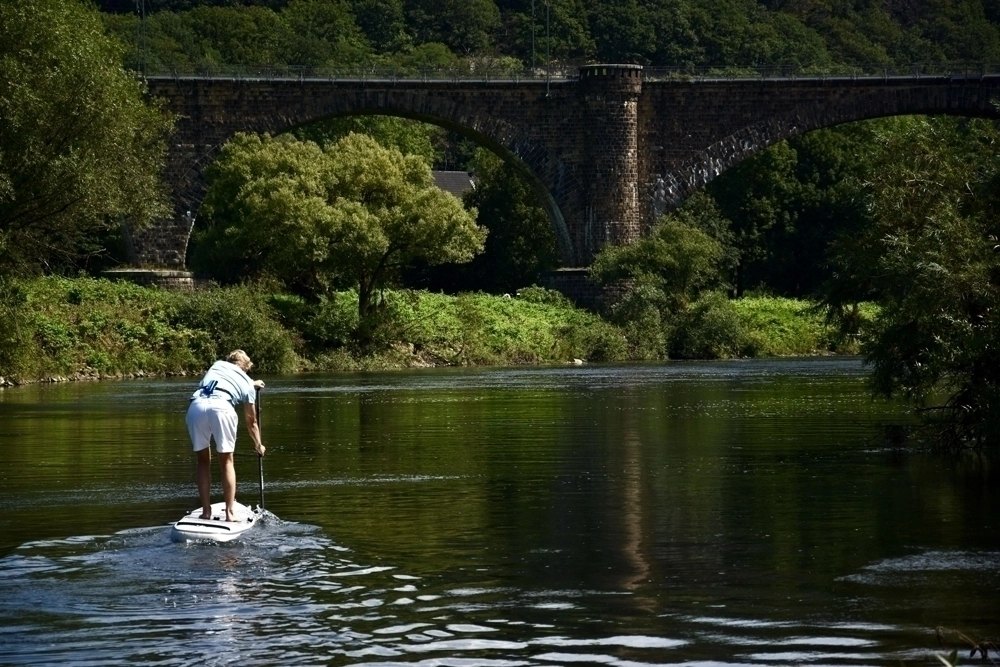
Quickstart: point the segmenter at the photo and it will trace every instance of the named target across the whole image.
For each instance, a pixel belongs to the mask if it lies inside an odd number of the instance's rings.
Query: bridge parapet
[[[960,63],[892,65],[878,64],[842,66],[804,67],[797,65],[782,65],[751,67],[713,66],[642,66],[626,64],[539,67],[532,69],[512,68],[503,64],[486,60],[457,66],[416,68],[373,66],[339,68],[278,65],[207,65],[185,68],[134,66],[134,70],[143,78],[198,78],[207,79],[288,80],[396,82],[418,81],[481,82],[576,81],[607,68],[641,68],[644,81],[686,81],[789,80],[817,79],[822,80],[897,79],[916,80],[938,77],[954,79],[977,79],[992,75],[1000,75],[1000,63]]]

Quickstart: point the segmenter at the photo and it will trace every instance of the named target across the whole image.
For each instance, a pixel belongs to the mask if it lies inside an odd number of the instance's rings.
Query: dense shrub
[[[0,341],[0,375],[19,377],[30,372],[33,360],[37,361],[38,355],[32,354],[33,343],[31,322],[28,313],[28,294],[20,282],[12,279],[0,277]]]
[[[650,360],[670,358],[701,359],[803,355],[831,353],[854,354],[858,352],[857,335],[842,334],[837,327],[828,323],[815,304],[802,300],[761,296],[730,300],[721,292],[706,293],[684,308],[672,308],[671,298],[656,287],[641,283],[632,286],[610,310],[609,317],[622,331],[628,344],[627,357],[634,360]],[[873,307],[862,304],[856,315],[860,327],[872,318]]]
[[[317,349],[346,347],[351,344],[359,323],[357,304],[357,293],[353,290],[334,293],[331,297],[322,297],[319,303],[312,308],[310,318],[302,323],[302,329],[307,343]]]
[[[306,370],[370,370],[432,365],[502,365],[564,363],[577,358],[595,362],[676,358],[724,358],[738,356],[769,356],[854,351],[808,302],[762,297],[730,301],[721,293],[706,294],[683,311],[672,312],[663,304],[664,295],[648,285],[636,285],[614,308],[616,324],[570,305],[560,293],[537,287],[522,289],[516,299],[472,292],[455,297],[425,292],[387,291],[379,311],[377,346],[357,345],[358,313],[354,291],[337,292],[316,302],[274,291],[274,285],[256,284],[179,293],[88,278],[70,279],[50,277],[31,280],[0,280],[0,377],[28,380],[57,375],[102,376],[141,373],[199,372],[237,347],[247,350],[259,372],[276,373]],[[864,306],[857,313],[860,322],[871,320],[871,308]]]
[[[659,289],[649,285],[639,284],[626,292],[623,296],[611,309],[610,318],[621,327],[628,343],[628,355],[630,359],[641,360],[655,360],[667,358],[668,344],[673,328],[669,312],[668,297]]]
[[[206,334],[184,326],[175,326],[171,319],[172,304],[166,292],[130,284],[85,278],[71,279],[48,277],[17,283],[7,282],[2,289],[0,308],[11,323],[0,337],[0,373],[25,378],[69,374],[106,375],[141,372],[156,373],[197,369],[210,340]]]
[[[711,359],[740,357],[745,347],[746,331],[740,315],[732,303],[723,293],[713,293],[702,297],[680,316],[671,343],[671,356],[676,358],[697,359]]]
[[[815,304],[801,300],[766,296],[757,296],[734,301],[733,305],[745,328],[746,339],[744,353],[748,356],[763,356],[802,355],[828,352],[857,353],[857,346],[850,338],[839,334],[836,328],[827,324],[823,315],[816,309]]]
[[[239,286],[172,294],[170,299],[175,306],[173,321],[181,326],[207,333],[210,343],[201,353],[201,362],[206,366],[216,359],[223,358],[233,349],[244,349],[252,359],[258,372],[271,373],[291,372],[297,368],[298,362],[295,351],[296,337],[280,324],[278,314],[270,303],[269,295],[259,288],[251,285]]]
[[[569,299],[559,291],[545,288],[535,285],[522,288],[517,291],[517,298],[526,302],[568,307],[572,305]]]
[[[538,303],[529,299],[496,297],[480,293],[462,295],[456,298],[432,293],[419,293],[419,297],[411,302],[411,309],[401,314],[399,325],[405,337],[417,349],[448,362],[462,365],[485,364],[548,363],[568,361],[574,358],[597,360],[615,360],[627,358],[624,341],[619,330],[597,316],[564,304]],[[533,296],[553,299],[553,295],[532,291]]]

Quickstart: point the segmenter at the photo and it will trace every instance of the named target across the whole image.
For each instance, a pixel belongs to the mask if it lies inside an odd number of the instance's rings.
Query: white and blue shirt
[[[228,399],[233,406],[244,403],[255,404],[255,390],[252,379],[238,366],[232,363],[220,360],[215,362],[206,373],[202,379],[198,390],[193,393],[192,399],[211,397],[220,397]]]

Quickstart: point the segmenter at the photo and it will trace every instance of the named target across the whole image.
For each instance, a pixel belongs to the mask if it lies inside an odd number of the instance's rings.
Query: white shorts
[[[186,417],[186,422],[194,451],[201,451],[209,446],[211,436],[215,439],[217,451],[221,453],[232,453],[235,448],[238,420],[236,412],[228,400],[216,397],[197,398],[190,402]]]

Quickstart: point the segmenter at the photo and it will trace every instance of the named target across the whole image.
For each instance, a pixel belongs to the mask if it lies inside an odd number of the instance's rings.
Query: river
[[[439,370],[394,373],[268,377],[262,401],[266,518],[242,540],[227,544],[171,543],[168,523],[197,504],[192,455],[182,419],[193,379],[35,385],[0,391],[0,664],[418,665],[428,667],[595,665],[793,665],[936,664],[933,653],[964,644],[948,631],[940,648],[934,630],[941,625],[979,639],[1000,639],[1000,470],[992,457],[950,456],[885,443],[883,424],[907,422],[902,406],[869,398],[860,361],[824,359],[551,368]],[[242,426],[236,459],[240,500],[257,503],[257,461]]]

